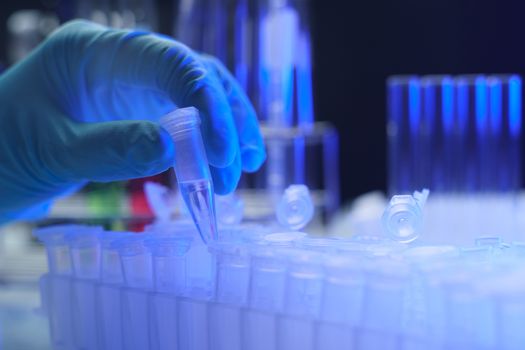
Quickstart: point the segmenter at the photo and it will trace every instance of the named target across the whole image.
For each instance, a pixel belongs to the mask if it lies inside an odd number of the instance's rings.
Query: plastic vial
[[[200,130],[200,120],[198,110],[193,107],[189,107],[176,110],[161,118],[160,123],[169,133],[175,145],[175,157],[174,168],[182,196],[203,241],[206,242],[218,239],[215,209],[213,185],[208,162]]]
[[[33,234],[38,240],[44,244],[46,249],[49,269],[50,273],[60,275],[70,275],[72,272],[72,266],[70,254],[70,248],[67,240],[69,236],[79,231],[84,230],[87,226],[79,225],[55,225],[57,226],[52,226],[36,229]]]
[[[231,226],[240,224],[243,218],[244,212],[244,203],[242,199],[234,193],[226,195],[222,196],[215,196],[216,202],[217,217],[220,224],[228,226]]]
[[[73,266],[73,270],[75,277],[83,279],[99,279],[100,273],[101,251],[99,238],[103,230],[101,227],[93,226],[95,227],[85,227],[76,229],[73,233],[69,234],[67,238],[70,248],[71,259]]]
[[[171,235],[173,236],[156,237],[146,240],[145,245],[152,251],[154,282],[155,291],[162,292],[175,293],[179,295],[183,293],[186,286],[186,254],[189,250],[191,246],[193,237],[187,235]]]
[[[279,223],[285,227],[292,230],[299,230],[306,226],[312,219],[314,212],[314,206],[307,186],[303,185],[290,185],[284,192],[276,208],[276,216]]]
[[[132,288],[141,289],[151,289],[153,286],[153,274],[152,259],[150,250],[146,247],[145,242],[150,236],[146,234],[135,234],[115,241],[111,244],[111,248],[118,250],[122,266],[125,285]]]
[[[144,191],[148,205],[152,210],[154,214],[157,221],[169,221],[173,217],[176,201],[176,197],[174,193],[167,187],[155,182],[148,181],[144,185]]]
[[[115,241],[134,236],[132,232],[125,232],[111,231],[109,232],[104,232],[100,235],[101,257],[101,271],[100,275],[102,283],[111,284],[121,284],[124,280],[120,257],[117,249],[112,245]]]
[[[390,238],[396,241],[404,243],[408,243],[418,238],[423,225],[423,215],[422,210],[429,194],[429,189],[425,189],[421,192],[415,191],[413,195],[396,195],[392,197],[383,215],[382,220],[383,226],[385,231]]]

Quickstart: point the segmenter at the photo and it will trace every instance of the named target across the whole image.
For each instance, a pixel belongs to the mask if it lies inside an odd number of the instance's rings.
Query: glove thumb
[[[58,143],[54,143],[58,149],[52,150],[46,162],[55,175],[71,182],[92,181],[102,182],[123,180],[154,175],[164,171],[172,166],[174,157],[174,145],[168,133],[161,126],[149,121],[115,121],[99,123],[79,123],[66,119],[62,128],[57,128]]]

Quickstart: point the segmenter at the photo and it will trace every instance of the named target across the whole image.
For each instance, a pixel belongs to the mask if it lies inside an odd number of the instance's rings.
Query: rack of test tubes
[[[524,349],[525,336],[522,330],[525,319],[525,243],[516,242],[508,243],[497,237],[480,237],[470,246],[418,245],[417,240],[407,243],[379,236],[358,236],[354,238],[320,238],[296,231],[276,232],[276,227],[245,224],[221,227],[218,240],[205,246],[191,221],[156,222],[141,233],[107,232],[98,227],[71,225],[45,227],[35,231],[35,235],[47,248],[49,272],[41,278],[42,306],[49,319],[54,349],[175,349],[238,350],[265,349]]]

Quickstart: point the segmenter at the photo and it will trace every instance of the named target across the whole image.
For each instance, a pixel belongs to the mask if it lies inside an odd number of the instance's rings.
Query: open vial
[[[284,192],[276,207],[276,217],[278,222],[287,229],[294,230],[299,230],[306,226],[311,220],[314,214],[314,208],[308,187],[304,185],[290,185]]]
[[[429,189],[423,189],[422,192],[415,191],[413,195],[396,195],[392,197],[382,217],[382,222],[384,230],[388,237],[396,241],[403,243],[409,243],[418,238],[423,226],[423,209],[429,194]]]

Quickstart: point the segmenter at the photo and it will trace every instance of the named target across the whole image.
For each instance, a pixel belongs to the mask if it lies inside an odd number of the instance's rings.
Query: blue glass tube
[[[518,191],[521,186],[521,160],[520,156],[521,120],[521,78],[516,75],[495,75],[488,77],[489,101],[489,119],[491,155],[494,160],[494,166],[491,171],[492,176],[491,191],[506,192]]]
[[[464,193],[485,191],[489,188],[490,180],[489,172],[492,165],[490,153],[488,107],[487,78],[483,75],[465,75],[456,77],[455,81],[456,99],[456,135],[454,145],[456,152],[455,160],[458,171],[457,175],[458,183],[456,188],[459,192]]]
[[[420,79],[415,76],[392,76],[387,81],[387,106],[388,170],[388,190],[390,194],[411,193],[419,184],[419,167],[416,161],[419,157],[421,151],[418,147],[419,135],[421,116],[421,98]]]
[[[439,193],[454,191],[454,168],[453,159],[456,151],[452,148],[454,133],[454,86],[452,77],[447,75],[436,75],[434,76],[425,76],[421,78],[422,92],[422,104],[421,133],[420,131],[422,156],[419,162],[423,180],[422,187],[430,188]]]

